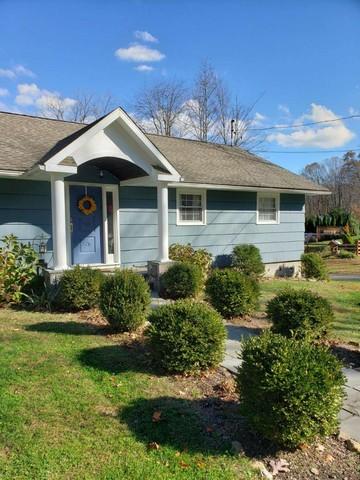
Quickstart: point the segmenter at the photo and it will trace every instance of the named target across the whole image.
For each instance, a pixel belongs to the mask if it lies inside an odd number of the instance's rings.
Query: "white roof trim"
[[[287,189],[271,187],[250,186],[222,185],[193,183],[179,182],[172,182],[168,183],[168,187],[178,187],[195,188],[211,190],[225,190],[250,191],[254,192],[261,191],[275,192],[286,193],[293,193],[313,195],[331,195],[330,191],[326,192],[320,190],[318,191],[302,189],[293,189],[291,188]]]
[[[131,135],[133,137],[144,145],[150,154],[156,158],[161,165],[173,175],[175,180],[180,180],[180,175],[179,174],[163,155],[135,123],[126,113],[126,112],[119,107],[107,115],[101,120],[53,156],[47,160],[44,164],[46,171],[53,171],[54,166],[56,165],[79,148],[100,131],[104,129],[109,125],[117,120],[120,120],[123,126]]]
[[[15,177],[23,175],[25,171],[7,170],[0,170],[0,176],[8,177]]]

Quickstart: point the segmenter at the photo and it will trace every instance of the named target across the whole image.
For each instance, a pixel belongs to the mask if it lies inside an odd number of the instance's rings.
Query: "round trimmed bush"
[[[237,383],[240,396],[242,414],[246,416],[252,426],[266,438],[282,446],[294,448],[303,443],[310,442],[318,436],[326,436],[335,432],[338,424],[337,417],[342,404],[344,379],[341,369],[343,365],[323,346],[316,346],[305,341],[301,341],[266,332],[260,336],[251,338],[243,343],[241,354],[242,363],[237,375]]]
[[[296,290],[290,288],[282,291],[267,303],[267,315],[272,324],[272,331],[288,337],[304,338],[310,340],[315,340],[326,336],[331,323],[334,319],[334,314],[331,304],[324,298],[315,293],[305,289]]]
[[[237,316],[242,316],[250,313],[257,307],[260,292],[257,280],[233,269],[228,268],[226,269],[215,269],[209,277],[206,283],[206,293],[212,306],[225,318],[229,318]]]
[[[302,273],[305,278],[321,280],[324,280],[328,278],[327,268],[324,260],[319,254],[315,253],[304,253],[301,257],[301,265]]]
[[[99,304],[100,289],[104,276],[100,271],[86,267],[75,266],[73,269],[65,270],[59,282],[59,288],[55,303],[56,308],[67,311],[79,311],[95,307]]]
[[[234,267],[246,275],[253,276],[257,278],[264,274],[265,269],[259,249],[255,245],[249,244],[245,244],[241,245],[238,245],[234,247],[232,255],[232,266]]]
[[[160,282],[160,294],[163,298],[174,299],[173,300],[191,297],[195,297],[200,291],[203,285],[203,278],[201,268],[194,264],[178,262],[170,266],[168,270],[163,274],[161,275]]]
[[[104,281],[101,287],[100,296],[100,309],[112,327],[116,330],[121,332],[128,331],[134,331],[145,323],[151,299],[150,290],[148,285],[143,276],[129,269],[115,271],[113,275],[109,275]]]
[[[221,317],[216,311],[206,304],[196,303],[189,300],[179,300],[171,304],[161,306],[151,312],[149,319],[150,325],[147,332],[154,354],[162,367],[171,372],[190,373],[217,366],[223,358],[226,334],[226,330]]]

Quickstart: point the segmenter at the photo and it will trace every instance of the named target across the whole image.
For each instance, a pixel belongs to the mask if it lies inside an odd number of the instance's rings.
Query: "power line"
[[[346,153],[350,151],[359,152],[360,152],[360,148],[351,148],[349,149],[327,150],[316,150],[310,151],[312,150],[302,151],[297,151],[275,150],[253,150],[254,153],[265,153],[286,154],[316,154],[337,153]]]
[[[287,129],[296,128],[315,125],[318,124],[328,123],[357,118],[360,118],[360,113],[355,115],[346,116],[342,117],[338,117],[334,119],[330,119],[321,121],[317,121],[313,122],[303,123],[288,125],[277,125],[266,127],[260,127],[256,128],[254,127],[248,128],[248,130],[255,131],[262,131],[278,129]]]

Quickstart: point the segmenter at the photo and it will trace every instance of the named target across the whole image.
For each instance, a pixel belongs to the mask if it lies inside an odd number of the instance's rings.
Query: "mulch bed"
[[[215,371],[209,372],[199,377],[175,377],[174,381],[178,384],[180,391],[185,392],[190,391],[196,386],[201,392],[202,398],[198,405],[199,413],[204,422],[204,428],[208,435],[216,434],[224,441],[232,443],[236,454],[243,455],[263,463],[270,474],[273,470],[270,462],[284,460],[288,463],[289,472],[278,473],[274,478],[289,480],[303,480],[314,478],[324,480],[335,479],[360,480],[360,455],[348,450],[344,441],[335,436],[324,439],[312,445],[304,445],[295,451],[287,451],[275,448],[273,444],[264,440],[249,428],[245,419],[239,415],[239,406],[234,377],[226,370],[221,367]]]

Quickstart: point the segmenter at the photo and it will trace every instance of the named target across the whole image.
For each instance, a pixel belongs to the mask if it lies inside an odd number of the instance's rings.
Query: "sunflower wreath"
[[[96,203],[93,197],[92,197],[88,195],[84,195],[79,201],[78,203],[78,207],[81,212],[86,215],[90,215],[94,213],[96,211],[97,207]]]

